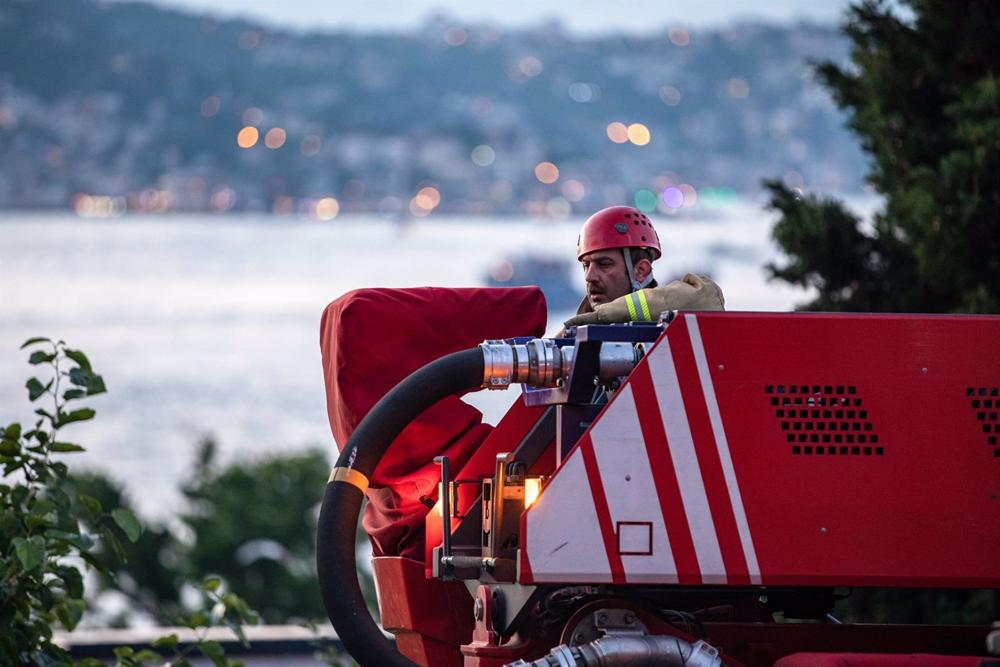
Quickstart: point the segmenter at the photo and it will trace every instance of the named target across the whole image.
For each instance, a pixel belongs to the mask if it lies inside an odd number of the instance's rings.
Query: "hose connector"
[[[488,340],[480,344],[484,357],[484,374],[482,386],[488,389],[506,389],[513,383],[522,383],[537,387],[553,386],[558,378],[563,377],[568,371],[569,364],[565,363],[559,347],[553,340],[536,338],[521,344],[511,344],[501,340]]]
[[[506,389],[512,384],[522,383],[537,388],[552,387],[567,379],[573,366],[576,352],[572,345],[559,346],[552,339],[536,338],[521,344],[514,344],[499,340],[487,340],[480,345],[484,358],[484,373],[482,387],[495,390]],[[599,380],[605,382],[629,375],[646,351],[642,348],[631,343],[615,342],[603,342],[599,354]]]

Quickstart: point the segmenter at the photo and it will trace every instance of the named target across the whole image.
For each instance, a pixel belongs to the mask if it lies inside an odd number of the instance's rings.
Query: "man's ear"
[[[644,281],[650,274],[652,270],[651,262],[647,259],[642,259],[634,264],[633,270],[634,274],[633,279],[638,282]]]

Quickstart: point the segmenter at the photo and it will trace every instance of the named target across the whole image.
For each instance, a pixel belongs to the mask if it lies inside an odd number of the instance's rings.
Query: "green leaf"
[[[51,379],[48,384],[44,385],[36,378],[32,377],[27,381],[25,385],[29,392],[29,400],[34,401],[44,394],[51,386],[53,382]]]
[[[142,526],[131,512],[123,508],[117,508],[111,511],[112,517],[117,525],[120,527],[130,541],[134,543],[137,541],[142,533]]]
[[[134,656],[134,650],[129,647],[118,647],[112,650],[116,657],[121,658],[128,658]]]
[[[0,442],[0,455],[11,456],[18,455],[21,451],[20,443],[16,440],[9,441],[5,440]]]
[[[98,515],[102,512],[103,508],[99,500],[91,496],[84,494],[80,494],[77,498],[78,502],[84,506],[90,515],[94,516]]]
[[[152,646],[159,647],[165,647],[176,648],[180,642],[177,634],[169,634],[171,635],[161,636],[152,642]]]
[[[69,348],[65,348],[64,353],[66,356],[74,361],[84,370],[88,372],[92,370],[91,364],[85,354],[81,351]]]
[[[49,448],[51,452],[71,452],[86,451],[82,446],[73,443],[65,442],[57,442],[52,443]]]
[[[64,583],[67,594],[72,598],[82,599],[84,591],[84,586],[81,574],[76,567],[68,566],[60,566],[57,572]]]
[[[24,349],[32,345],[43,342],[51,342],[51,339],[44,337],[33,337],[28,339],[21,345],[19,349]]]
[[[63,626],[68,630],[73,630],[81,619],[85,609],[85,602],[81,599],[71,599],[66,601],[57,608],[56,612],[59,619]]]
[[[50,353],[40,350],[32,353],[29,357],[29,364],[36,365],[53,361],[56,357],[55,353]]]
[[[68,389],[63,392],[63,399],[67,401],[81,398],[87,395],[87,391],[80,389]]]
[[[199,643],[198,648],[203,655],[208,658],[218,667],[226,667],[223,648],[219,642],[212,640],[207,640]]]
[[[87,395],[94,395],[106,392],[107,390],[102,375],[92,374],[87,389]]]
[[[30,571],[41,565],[45,558],[45,541],[43,537],[37,535],[27,538],[23,538],[19,537],[12,540],[15,548],[15,553],[24,570]]]
[[[144,649],[135,654],[135,659],[142,663],[150,663],[154,662],[159,663],[161,660],[161,656],[149,649]]]
[[[96,412],[90,408],[81,408],[67,413],[61,412],[57,415],[55,423],[56,427],[60,427],[70,423],[89,420],[95,416]]]
[[[221,584],[221,579],[218,577],[209,577],[204,580],[202,586],[203,590],[210,592],[217,590]]]
[[[4,439],[16,440],[20,438],[22,432],[22,428],[20,423],[13,423],[5,427],[3,434]]]

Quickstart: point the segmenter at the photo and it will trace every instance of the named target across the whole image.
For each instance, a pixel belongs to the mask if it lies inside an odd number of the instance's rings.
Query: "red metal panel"
[[[593,424],[624,422],[630,410],[637,410],[657,489],[667,531],[687,530],[702,569],[711,564],[713,581],[778,585],[887,585],[941,587],[996,587],[1000,579],[1000,448],[995,444],[1000,432],[1000,317],[722,313],[685,314],[674,321],[628,382],[635,401],[612,400]],[[574,549],[553,557],[548,553],[545,578],[535,569],[535,581],[575,579]],[[701,580],[683,540],[670,535],[671,543],[679,546],[676,575],[683,581]],[[624,477],[602,481],[603,496],[631,492]],[[568,486],[550,483],[527,515],[546,505],[546,494],[573,492]],[[534,554],[522,553],[522,574],[529,571]],[[549,517],[531,529],[546,530],[546,521],[564,521],[566,517]],[[666,441],[670,456],[652,456]],[[563,462],[582,455],[579,445]]]
[[[982,424],[1000,423],[976,419],[967,390],[1000,386],[1000,317],[702,313],[697,320],[764,584],[804,584],[942,586],[1000,586],[1000,458],[984,440]],[[689,327],[685,317],[669,327],[670,340]]]

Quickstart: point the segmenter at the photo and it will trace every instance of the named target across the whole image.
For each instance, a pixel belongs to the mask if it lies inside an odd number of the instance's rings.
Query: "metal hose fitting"
[[[661,635],[620,635],[616,634],[579,646],[560,645],[552,649],[549,654],[533,662],[521,660],[510,663],[505,667],[648,667],[653,665],[672,667],[723,667],[718,650],[703,641],[692,644],[680,638]]]
[[[484,358],[484,376],[482,386],[488,389],[506,389],[512,384],[522,383],[539,388],[555,386],[559,381],[567,378],[574,363],[575,351],[574,346],[560,346],[550,339],[533,339],[523,344],[511,344],[501,340],[488,340],[480,345]],[[644,349],[631,343],[619,342],[606,342],[601,345],[600,354],[599,377],[602,382],[629,375],[644,353]]]

